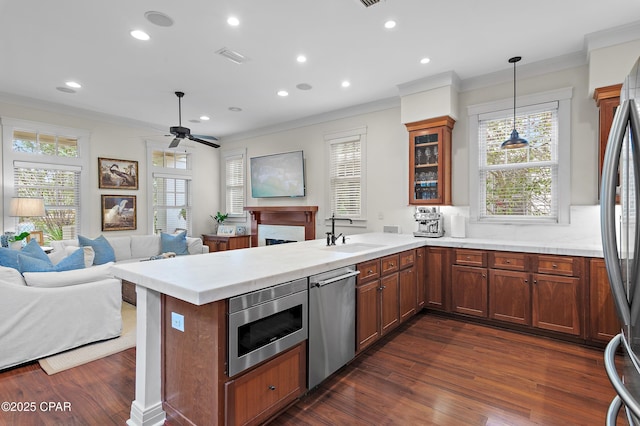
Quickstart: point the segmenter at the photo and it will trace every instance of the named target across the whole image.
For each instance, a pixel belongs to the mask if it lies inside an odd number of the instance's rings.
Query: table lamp
[[[25,221],[20,223],[20,218],[24,218],[41,217],[45,216],[44,198],[28,197],[14,197],[11,199],[10,210],[10,216],[18,217],[19,222],[16,228],[16,232],[18,235],[23,232],[29,232],[35,230],[35,225],[31,222]]]

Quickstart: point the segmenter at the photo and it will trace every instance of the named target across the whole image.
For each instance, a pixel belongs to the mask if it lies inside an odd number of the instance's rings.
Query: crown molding
[[[404,83],[397,85],[399,96],[402,97],[442,87],[451,86],[458,90],[460,89],[461,84],[461,80],[454,71],[448,71],[443,73]]]
[[[588,34],[585,37],[584,49],[587,54],[594,50],[628,42],[640,39],[640,21]]]

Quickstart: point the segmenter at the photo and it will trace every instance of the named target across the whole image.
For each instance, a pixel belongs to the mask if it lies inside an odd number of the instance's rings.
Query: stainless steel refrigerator
[[[640,228],[636,222],[639,217],[640,169],[640,58],[625,79],[621,90],[620,105],[617,109],[607,143],[601,181],[601,228],[604,257],[613,298],[621,325],[621,332],[611,340],[605,351],[605,367],[609,378],[617,394],[610,406],[607,415],[607,425],[615,425],[618,412],[624,406],[629,424],[640,426]],[[618,351],[623,354],[618,359],[621,369],[616,369],[616,355]],[[619,204],[615,203],[618,196]]]

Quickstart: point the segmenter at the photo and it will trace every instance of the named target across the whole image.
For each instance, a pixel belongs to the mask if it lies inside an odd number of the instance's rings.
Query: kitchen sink
[[[355,253],[363,251],[371,250],[372,249],[385,247],[382,245],[361,243],[345,244],[338,243],[334,246],[326,247],[326,250],[342,252],[349,253]]]

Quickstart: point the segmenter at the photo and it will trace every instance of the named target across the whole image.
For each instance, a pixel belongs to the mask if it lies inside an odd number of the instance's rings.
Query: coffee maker
[[[414,236],[421,237],[442,237],[444,234],[443,217],[436,207],[431,207],[417,206],[414,215],[415,220],[419,223],[418,230],[414,232]]]

